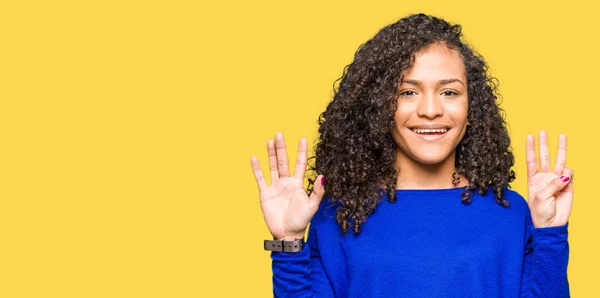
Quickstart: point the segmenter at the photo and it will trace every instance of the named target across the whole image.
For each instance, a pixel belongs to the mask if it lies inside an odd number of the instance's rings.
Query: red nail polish
[[[559,178],[564,182],[568,182],[570,179],[571,178],[563,175]]]
[[[324,187],[325,181],[324,176],[322,176],[321,181],[321,183]]]

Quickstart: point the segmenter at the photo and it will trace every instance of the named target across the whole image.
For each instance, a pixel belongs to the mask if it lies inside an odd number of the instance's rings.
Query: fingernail
[[[321,183],[324,187],[325,181],[324,176],[322,176],[321,181]]]
[[[570,177],[562,175],[560,178],[563,182],[568,182],[570,179]]]

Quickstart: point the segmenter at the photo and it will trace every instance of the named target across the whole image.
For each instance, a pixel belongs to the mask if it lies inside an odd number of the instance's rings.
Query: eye
[[[402,97],[408,97],[413,96],[417,94],[415,91],[411,90],[405,90],[403,91],[402,91],[398,94]]]
[[[459,94],[458,92],[451,90],[445,90],[447,91],[443,91],[442,94],[444,96],[451,97],[458,96]]]

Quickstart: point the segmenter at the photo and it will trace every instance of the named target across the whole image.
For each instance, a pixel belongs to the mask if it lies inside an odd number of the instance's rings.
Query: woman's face
[[[434,44],[417,53],[413,66],[405,71],[403,81],[399,88],[398,106],[394,116],[396,126],[392,133],[397,146],[397,152],[419,163],[430,165],[439,164],[454,157],[455,148],[464,136],[468,122],[467,117],[468,107],[467,84],[464,63],[457,51],[449,49],[445,45]]]

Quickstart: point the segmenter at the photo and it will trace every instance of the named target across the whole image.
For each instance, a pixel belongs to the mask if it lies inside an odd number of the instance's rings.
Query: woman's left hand
[[[528,135],[526,142],[526,154],[528,181],[528,202],[533,223],[536,228],[565,225],[568,221],[572,209],[573,197],[573,171],[566,167],[566,158],[567,140],[566,135],[560,135],[559,140],[557,157],[554,168],[551,172],[550,165],[550,157],[548,147],[548,137],[546,132],[542,130],[539,133],[539,171],[535,147],[535,139],[533,135]]]

